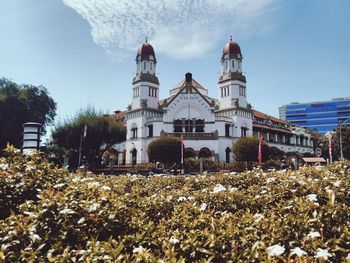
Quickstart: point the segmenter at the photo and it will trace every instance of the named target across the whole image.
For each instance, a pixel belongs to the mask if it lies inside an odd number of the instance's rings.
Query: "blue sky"
[[[135,73],[135,59],[137,47],[142,44],[146,36],[154,47],[158,62],[157,68],[162,98],[168,96],[169,92],[184,76],[185,72],[191,72],[196,80],[209,90],[209,96],[217,97],[217,83],[220,72],[220,60],[223,47],[231,35],[240,45],[243,55],[243,70],[247,78],[247,99],[256,109],[278,117],[278,106],[292,102],[320,101],[338,97],[350,97],[350,1],[332,0],[307,1],[259,0],[194,0],[190,1],[174,0],[0,0],[0,77],[8,78],[16,82],[45,86],[58,104],[57,121],[67,118],[83,107],[90,105],[107,112],[126,108],[131,101],[131,81]]]

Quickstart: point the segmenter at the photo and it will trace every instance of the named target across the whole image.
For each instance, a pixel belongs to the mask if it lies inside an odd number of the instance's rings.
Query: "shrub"
[[[86,173],[69,173],[48,163],[42,155],[25,157],[13,152],[0,159],[0,189],[12,189],[0,192],[0,199],[15,208],[14,212],[0,219],[0,262],[200,262],[325,262],[327,257],[333,262],[348,262],[350,253],[349,192],[350,162],[339,162],[323,167],[304,167],[296,171],[275,171],[265,172],[260,169],[238,173],[219,173],[215,175],[144,177],[138,175],[111,177]],[[30,190],[32,194],[22,195],[22,190]],[[295,249],[304,253],[294,254]]]
[[[180,163],[181,159],[181,143],[179,139],[175,137],[165,137],[165,136],[157,139],[151,142],[148,146],[147,151],[149,159],[152,162],[157,162],[157,161],[166,165],[167,166],[173,165],[175,163]]]
[[[256,162],[258,159],[258,155],[259,139],[252,137],[243,137],[237,140],[237,142],[233,144],[233,153],[235,157],[235,160],[239,161]],[[266,143],[262,143],[262,160],[265,161],[269,159],[269,147]]]

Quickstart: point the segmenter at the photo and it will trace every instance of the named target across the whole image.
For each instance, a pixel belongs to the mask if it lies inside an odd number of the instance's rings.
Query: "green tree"
[[[175,163],[180,163],[181,157],[181,143],[179,138],[173,137],[160,137],[150,143],[147,149],[148,156],[150,161],[153,162],[160,162],[169,166]]]
[[[85,125],[87,125],[87,132],[86,136],[83,140],[82,154],[85,158],[87,163],[90,168],[96,168],[100,166],[103,153],[111,148],[115,144],[126,140],[126,129],[123,123],[117,121],[112,117],[107,115],[103,115],[92,108],[88,108],[77,113],[76,116],[62,124],[58,124],[54,129],[52,133],[53,147],[59,147],[64,149],[69,152],[70,161],[70,165],[76,167],[78,160],[78,155],[81,139]]]
[[[237,140],[237,142],[233,144],[233,148],[232,148],[235,159],[237,161],[257,162],[258,160],[258,155],[259,139],[252,137],[243,137]],[[265,161],[269,159],[269,146],[265,143],[263,141],[262,148],[262,160]]]
[[[49,95],[48,91],[43,86],[21,85],[15,83],[7,79],[3,78],[0,81],[0,121],[1,125],[0,134],[0,149],[3,149],[8,142],[18,148],[22,146],[23,123],[28,122],[40,122],[44,127],[53,123],[56,112],[56,103]]]
[[[270,147],[269,151],[269,155],[270,159],[277,160],[283,160],[286,154],[283,150],[281,150],[276,147],[272,146],[273,147]]]

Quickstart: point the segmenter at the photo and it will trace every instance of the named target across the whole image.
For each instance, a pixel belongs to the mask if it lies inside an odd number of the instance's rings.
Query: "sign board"
[[[315,151],[316,156],[319,157],[322,155],[322,151],[321,148],[316,148]]]

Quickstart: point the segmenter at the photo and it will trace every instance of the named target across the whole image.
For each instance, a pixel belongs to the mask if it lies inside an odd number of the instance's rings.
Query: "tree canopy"
[[[240,161],[257,162],[258,160],[258,155],[259,139],[252,137],[241,137],[237,142],[233,144],[233,152],[236,161]],[[262,148],[262,160],[265,161],[269,159],[269,146],[265,143],[263,141]]]
[[[101,161],[101,157],[105,151],[111,148],[115,144],[124,141],[126,138],[126,129],[123,124],[117,121],[109,115],[103,115],[92,108],[88,108],[77,113],[75,117],[64,122],[66,123],[56,125],[52,133],[53,145],[57,147],[57,146],[66,150],[71,160],[70,164],[76,166],[81,137],[83,132],[84,126],[87,125],[87,133],[84,139],[82,153],[90,167],[98,167]]]
[[[148,146],[147,151],[150,163],[151,162],[159,162],[167,165],[171,165],[175,163],[180,163],[181,157],[181,143],[179,138],[175,137],[161,137],[151,142]]]
[[[20,85],[13,82],[7,79],[3,78],[0,81],[0,121],[1,125],[0,134],[0,149],[4,148],[8,142],[18,148],[22,146],[23,123],[28,122],[37,122],[43,124],[44,127],[53,123],[56,112],[56,102],[50,97],[48,92],[45,87],[41,86],[27,85],[26,84]]]
[[[346,125],[343,125],[341,130],[342,136],[342,143],[343,155],[345,159],[350,159],[350,126]],[[333,143],[332,151],[332,155],[333,161],[335,160],[339,160],[340,158],[340,131],[339,127],[333,132],[332,133],[332,145]],[[322,152],[322,157],[327,158],[325,159],[329,158],[329,141],[327,135],[322,135],[324,136],[320,136],[314,146],[317,148],[321,148]],[[350,125],[350,121],[346,122]]]

